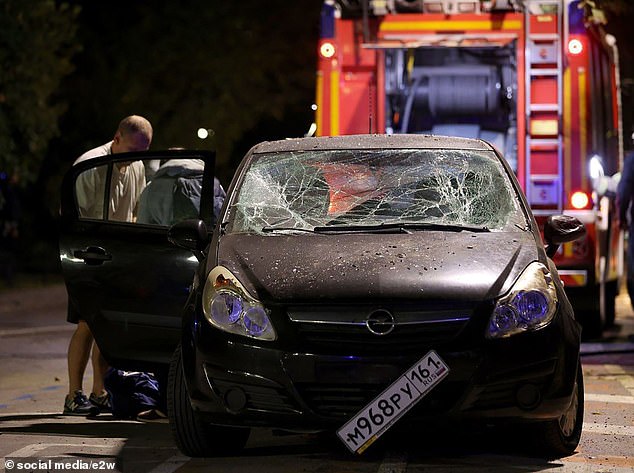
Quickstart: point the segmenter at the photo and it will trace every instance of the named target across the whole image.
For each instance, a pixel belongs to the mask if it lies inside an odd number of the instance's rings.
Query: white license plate
[[[446,376],[449,372],[449,368],[438,355],[435,351],[430,351],[378,396],[337,431],[337,435],[352,452],[361,453],[366,449],[396,422],[403,415],[409,410]]]

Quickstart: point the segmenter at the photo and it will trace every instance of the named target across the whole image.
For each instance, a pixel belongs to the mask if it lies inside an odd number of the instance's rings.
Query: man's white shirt
[[[145,168],[141,161],[135,161],[123,166],[114,165],[112,169],[112,175],[110,183],[110,201],[108,207],[108,220],[125,221],[135,221],[136,217],[137,203],[142,192],[146,185]],[[76,183],[76,195],[81,217],[102,219],[104,206],[105,186],[107,175],[107,165],[86,170],[78,176]],[[87,160],[107,155],[112,153],[112,141],[83,153],[75,162],[74,165]]]

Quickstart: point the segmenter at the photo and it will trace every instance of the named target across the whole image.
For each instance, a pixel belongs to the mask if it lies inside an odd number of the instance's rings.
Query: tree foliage
[[[34,181],[48,149],[49,141],[58,134],[58,121],[65,109],[65,104],[57,95],[61,79],[72,71],[71,58],[78,49],[75,36],[78,9],[52,0],[0,0],[0,171],[19,177],[22,182]]]
[[[85,50],[79,61],[80,68],[68,83],[75,96],[71,111],[65,123],[65,139],[82,147],[74,149],[69,161],[86,148],[104,142],[111,137],[118,122],[123,116],[133,113],[145,115],[155,128],[154,149],[176,146],[192,147],[211,146],[211,141],[201,142],[195,135],[199,127],[215,129],[214,145],[218,150],[219,160],[226,165],[235,143],[246,133],[264,120],[277,120],[289,133],[299,127],[306,131],[310,124],[310,107],[314,92],[315,49],[320,5],[320,1],[302,2],[245,0],[220,2],[185,0],[177,2],[138,1],[134,2],[110,1],[105,9],[100,1],[83,4],[82,22]],[[285,118],[301,108],[306,109],[307,123],[284,122]],[[86,130],[85,123],[92,124],[93,130]]]

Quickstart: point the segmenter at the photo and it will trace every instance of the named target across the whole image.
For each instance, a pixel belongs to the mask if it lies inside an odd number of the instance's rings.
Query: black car
[[[190,457],[242,449],[253,426],[301,431],[334,430],[351,451],[361,452],[401,416],[404,422],[446,419],[530,423],[516,433],[537,444],[543,457],[571,455],[579,442],[583,416],[583,382],[579,356],[580,330],[551,259],[559,244],[579,238],[585,229],[575,218],[552,216],[544,230],[547,249],[514,175],[501,156],[484,141],[419,135],[365,135],[298,139],[261,143],[250,150],[235,175],[217,223],[211,232],[210,190],[212,157],[202,156],[206,163],[199,217],[164,226],[81,218],[73,197],[73,180],[90,166],[71,171],[65,184],[64,227],[61,245],[69,294],[92,328],[106,358],[118,366],[147,366],[166,360],[182,312],[182,335],[171,360],[168,392],[169,418],[179,449]],[[112,168],[114,161],[169,157],[139,154],[107,158],[93,164]],[[176,246],[165,245],[166,233]],[[197,271],[192,256],[200,261]]]

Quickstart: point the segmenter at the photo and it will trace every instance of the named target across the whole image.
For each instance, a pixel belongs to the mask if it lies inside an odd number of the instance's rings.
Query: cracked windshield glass
[[[338,229],[395,226],[401,225],[406,228],[442,226],[461,227],[486,231],[518,230],[527,226],[514,190],[506,172],[493,153],[457,150],[393,150],[323,150],[275,153],[255,155],[244,177],[238,196],[231,205],[232,223],[229,232],[267,234],[283,231],[334,231]]]

